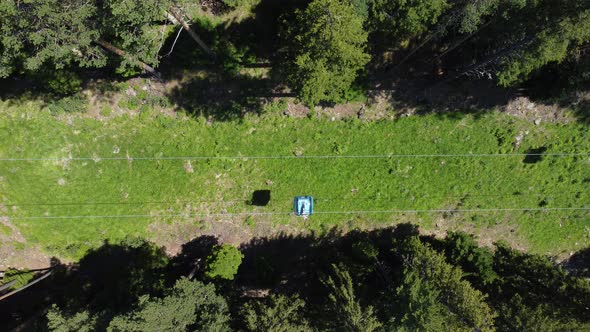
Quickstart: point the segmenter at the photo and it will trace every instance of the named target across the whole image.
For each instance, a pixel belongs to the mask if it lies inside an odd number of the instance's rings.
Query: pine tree
[[[206,285],[198,281],[191,281],[187,279],[180,279],[165,298],[153,298],[149,296],[143,296],[138,305],[131,313],[114,317],[109,325],[108,331],[135,331],[139,332],[148,331],[230,331],[228,306],[224,298],[216,294],[214,286],[210,284]]]
[[[143,70],[155,73],[154,67],[159,63],[158,52],[170,30],[161,24],[165,17],[166,10],[173,5],[171,0],[150,0],[146,1],[132,0],[115,1],[55,0],[5,0],[0,5],[0,18],[3,22],[0,28],[0,77],[6,77],[15,72],[27,72],[36,73],[45,68],[49,71],[71,68],[101,68],[106,66],[109,61],[108,51],[119,56],[118,72],[127,75]]]
[[[77,0],[31,0],[21,1],[7,0],[0,3],[0,18],[3,22],[0,26],[2,37],[0,41],[0,64],[0,77],[6,77],[17,70],[36,71],[46,64],[58,70],[69,66],[92,67],[101,67],[106,64],[107,59],[100,46],[93,42],[100,38],[101,32],[95,22],[98,12],[97,6],[92,2]]]
[[[382,326],[381,322],[377,319],[371,306],[362,308],[357,298],[356,298],[351,276],[345,268],[332,264],[333,274],[324,279],[324,283],[330,291],[329,298],[332,308],[336,315],[332,318],[335,330],[349,332],[369,332],[377,330]]]
[[[558,11],[552,14],[558,18],[556,22],[543,25],[544,29],[534,34],[534,41],[527,47],[518,51],[517,53],[505,59],[502,64],[502,68],[498,73],[498,83],[503,86],[509,86],[525,80],[534,72],[542,68],[549,63],[561,63],[576,50],[576,48],[586,43],[590,42],[590,4],[584,1],[568,6],[571,1],[567,1],[562,6],[570,10]]]
[[[300,99],[309,106],[315,105],[321,101],[334,102],[341,102],[345,100],[346,91],[349,91],[359,72],[369,60],[369,56],[365,51],[367,39],[367,33],[363,28],[363,20],[356,12],[354,7],[346,2],[335,0],[314,0],[305,10],[297,15],[296,28],[291,33],[293,39],[287,76],[289,82]]]
[[[211,255],[207,256],[207,268],[205,273],[208,278],[219,278],[228,280],[232,280],[237,272],[244,256],[237,248],[229,244],[225,244],[220,246],[215,247]]]
[[[54,304],[47,314],[47,326],[50,331],[55,332],[90,332],[95,331],[96,317],[90,314],[87,310],[73,314],[70,317],[63,312]]]
[[[371,3],[371,25],[374,30],[383,32],[388,36],[398,42],[402,42],[410,38],[421,34],[427,31],[437,23],[441,15],[449,6],[446,0],[376,0]]]
[[[262,302],[254,301],[248,303],[243,307],[242,311],[248,330],[254,332],[301,332],[312,331],[307,321],[302,314],[302,310],[305,306],[305,302],[297,296],[289,297],[282,295],[271,295]]]
[[[401,328],[410,330],[430,327],[434,329],[444,325],[446,330],[456,330],[471,331],[475,329],[481,331],[494,331],[493,325],[496,314],[485,302],[486,296],[479,291],[474,289],[467,281],[463,280],[463,272],[458,268],[446,262],[445,257],[432,249],[427,245],[421,243],[417,236],[408,239],[401,245],[400,252],[402,256],[404,268],[404,282],[398,290],[398,295],[403,304],[401,312],[407,315],[400,320]],[[421,309],[415,313],[414,307]]]

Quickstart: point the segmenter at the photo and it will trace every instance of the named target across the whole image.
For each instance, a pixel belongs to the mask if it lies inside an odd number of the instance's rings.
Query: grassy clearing
[[[207,123],[205,118],[171,117],[144,111],[135,117],[119,116],[106,122],[70,115],[55,116],[31,106],[9,107],[4,105],[0,118],[0,158],[94,157],[95,161],[38,161],[0,162],[0,203],[9,208],[7,213],[28,241],[41,244],[49,253],[77,259],[89,248],[99,245],[104,239],[116,240],[128,235],[148,236],[146,226],[156,220],[171,222],[176,218],[151,218],[17,219],[34,216],[120,215],[149,214],[154,215],[229,212],[290,212],[294,195],[314,195],[317,211],[389,210],[393,209],[585,207],[590,206],[590,160],[586,157],[544,157],[536,163],[525,163],[522,157],[338,159],[297,159],[293,160],[221,159],[182,161],[100,160],[107,156],[210,156],[315,155],[525,153],[531,149],[546,148],[545,153],[590,152],[590,134],[584,125],[531,124],[496,112],[452,118],[433,115],[405,118],[392,122],[331,121],[320,119],[293,119],[271,114],[260,117],[248,117],[241,121]],[[458,228],[467,225],[481,233],[508,224],[516,233],[494,235],[499,239],[513,234],[524,241],[521,245],[534,252],[557,254],[590,245],[590,213],[582,211],[527,212],[463,213],[454,217]],[[311,230],[326,230],[335,225],[349,227],[375,227],[410,218],[425,228],[432,228],[441,215],[421,213],[408,216],[385,214],[315,215],[305,226]],[[247,205],[253,190],[271,189],[271,202],[263,208]],[[300,224],[302,220],[287,215],[271,217],[274,223]],[[252,227],[261,217],[242,216],[242,227]],[[523,134],[520,146],[515,147],[515,137]]]
[[[1,223],[0,224],[0,234],[3,234],[9,236],[12,234],[12,229],[9,227]]]

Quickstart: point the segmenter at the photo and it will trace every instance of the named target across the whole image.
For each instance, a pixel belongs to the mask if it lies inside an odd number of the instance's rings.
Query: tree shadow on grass
[[[263,112],[262,107],[264,103],[269,102],[276,98],[291,96],[291,94],[277,91],[275,83],[269,79],[262,79],[239,75],[228,79],[221,75],[211,75],[207,77],[188,80],[172,90],[168,97],[180,108],[193,115],[206,117],[213,120],[226,121],[240,119],[249,113],[259,115]]]
[[[218,238],[207,235],[203,235],[188,242],[182,245],[181,252],[175,256],[171,258],[169,266],[169,275],[171,275],[173,279],[179,276],[188,276],[192,275],[198,278],[203,278],[206,259],[212,252],[214,247],[219,244]],[[169,283],[173,283],[172,279]]]
[[[590,278],[590,247],[588,247],[579,251],[575,253],[568,259],[562,264],[566,270],[574,275],[587,278]]]
[[[10,330],[19,328],[23,330],[46,330],[46,315],[52,304],[56,304],[64,314],[69,315],[86,310],[98,318],[92,330],[104,330],[109,320],[114,314],[127,310],[138,300],[139,296],[146,294],[158,295],[165,287],[165,275],[169,258],[163,249],[145,240],[129,238],[118,244],[105,243],[100,247],[90,251],[76,264],[67,265],[54,258],[51,262],[53,275],[35,285],[0,302],[0,325]]]
[[[566,122],[570,115],[579,123],[590,124],[590,95],[586,88],[576,92],[570,92],[562,86],[553,87],[551,80],[545,76],[534,77],[525,83],[506,88],[498,85],[495,79],[480,78],[465,76],[454,79],[448,79],[461,70],[450,70],[442,76],[435,74],[429,63],[406,64],[405,68],[384,73],[374,69],[370,76],[369,98],[375,100],[386,100],[391,107],[402,115],[410,114],[421,115],[433,114],[442,118],[460,119],[466,116],[478,117],[493,110],[498,110],[532,122],[538,120],[545,122]]]

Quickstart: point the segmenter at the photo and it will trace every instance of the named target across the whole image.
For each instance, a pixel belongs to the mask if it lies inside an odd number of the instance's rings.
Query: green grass
[[[45,216],[112,215],[236,212],[290,212],[294,195],[314,195],[317,211],[389,210],[393,209],[586,207],[590,207],[590,160],[586,157],[546,157],[534,164],[523,163],[523,157],[332,159],[212,159],[191,161],[192,172],[187,172],[185,161],[100,160],[100,157],[131,156],[267,156],[304,154],[313,155],[523,153],[532,148],[547,147],[547,153],[590,152],[590,135],[587,127],[579,124],[543,124],[539,126],[496,112],[459,118],[447,118],[434,115],[409,117],[394,121],[360,122],[286,118],[276,114],[246,118],[242,121],[207,123],[205,118],[171,117],[144,112],[135,117],[121,116],[103,122],[71,115],[71,121],[37,110],[34,105],[0,108],[0,158],[96,157],[96,161],[0,161],[0,202],[7,206],[17,205],[7,214],[29,242],[41,244],[49,253],[77,259],[89,248],[100,245],[103,239],[116,240],[128,235],[149,236],[146,225],[158,220],[170,223],[173,218],[147,218],[21,219],[17,217]],[[590,245],[590,214],[586,211],[559,211],[552,212],[461,213],[459,227],[468,226],[482,233],[507,226],[505,232],[492,235],[497,240],[517,235],[530,251],[556,254]],[[326,230],[333,226],[358,227],[376,227],[410,219],[429,229],[440,215],[423,213],[406,215],[384,214],[320,214],[312,216],[305,226],[314,230]],[[263,208],[247,205],[253,190],[271,189],[271,202]],[[301,223],[300,219],[285,215],[271,218],[274,224]],[[513,146],[515,135],[529,131],[518,150]]]
[[[26,269],[24,270],[19,270],[11,268],[6,270],[4,275],[0,283],[5,284],[13,280],[17,280],[15,284],[11,285],[9,289],[14,290],[21,288],[28,284],[34,277],[34,273]]]

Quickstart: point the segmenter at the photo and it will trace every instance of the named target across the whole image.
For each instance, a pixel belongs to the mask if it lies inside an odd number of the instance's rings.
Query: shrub
[[[454,232],[449,234],[446,240],[449,258],[450,258],[452,263],[461,265],[465,271],[473,273],[478,276],[483,285],[488,285],[499,277],[493,269],[493,253],[488,249],[479,247],[472,236],[464,233]]]
[[[225,244],[220,246],[216,246],[213,251],[212,254],[207,257],[207,266],[205,275],[210,278],[217,278],[229,280],[232,280],[237,272],[244,256],[236,247],[228,244]]]
[[[53,92],[59,95],[69,95],[77,92],[81,90],[82,81],[77,74],[71,71],[63,70],[59,70],[53,72],[45,77],[47,83],[47,87]]]
[[[70,97],[63,98],[50,102],[47,106],[50,111],[54,113],[83,113],[87,111],[88,107],[88,102],[86,98],[80,94],[75,95]]]

